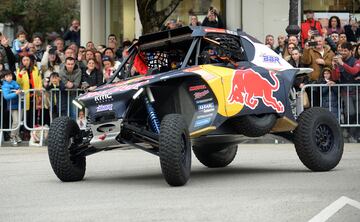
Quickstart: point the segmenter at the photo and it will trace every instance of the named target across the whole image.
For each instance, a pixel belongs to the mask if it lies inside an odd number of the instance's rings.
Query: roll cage
[[[142,74],[155,74],[184,68],[190,66],[214,63],[237,66],[237,62],[244,61],[248,61],[247,56],[242,43],[242,39],[240,35],[234,32],[222,29],[217,29],[205,27],[188,27],[190,26],[142,36],[139,40],[133,43],[128,50],[129,54],[123,61],[112,77],[109,83],[113,82],[115,78],[126,79],[138,75],[136,67],[141,62],[148,72]]]

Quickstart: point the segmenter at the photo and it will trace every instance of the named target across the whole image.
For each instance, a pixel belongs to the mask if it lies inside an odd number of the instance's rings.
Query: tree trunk
[[[183,0],[172,0],[168,6],[164,9],[160,11],[156,11],[156,4],[157,0],[137,0],[137,2],[138,10],[143,29],[143,34],[159,31],[161,26],[177,7],[180,3]]]

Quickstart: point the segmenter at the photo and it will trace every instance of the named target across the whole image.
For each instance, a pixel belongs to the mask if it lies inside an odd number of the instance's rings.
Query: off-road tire
[[[201,163],[210,168],[216,168],[225,167],[231,163],[234,159],[236,155],[237,151],[237,145],[232,145],[228,146],[220,144],[214,144],[209,147],[195,146],[193,148],[194,153],[197,158]]]
[[[304,165],[312,171],[329,171],[338,165],[342,157],[344,143],[340,127],[337,120],[331,112],[326,109],[318,107],[314,107],[308,109],[301,113],[297,121],[298,125],[294,132],[294,142],[297,154]]]
[[[59,179],[64,182],[79,181],[83,179],[85,173],[86,165],[86,157],[73,157],[69,149],[72,142],[77,143],[79,142],[79,138],[80,130],[76,122],[68,117],[58,117],[51,123],[48,136],[48,152],[50,163],[54,172]]]
[[[162,173],[165,179],[169,185],[174,186],[181,186],[185,184],[188,180],[190,176],[191,166],[191,143],[187,126],[184,119],[181,115],[177,114],[168,114],[162,119],[160,128],[159,143],[159,154]]]
[[[262,136],[270,132],[270,131],[276,123],[277,117],[275,114],[264,114],[262,115],[246,115],[238,117],[235,118],[231,120],[232,124],[237,132],[237,133],[242,134],[249,137],[257,137]]]

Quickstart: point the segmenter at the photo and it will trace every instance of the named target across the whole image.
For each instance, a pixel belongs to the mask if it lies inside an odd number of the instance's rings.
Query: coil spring
[[[160,133],[160,122],[154,109],[152,105],[147,96],[144,96],[144,100],[148,114],[150,122],[151,127],[154,132],[158,134]]]

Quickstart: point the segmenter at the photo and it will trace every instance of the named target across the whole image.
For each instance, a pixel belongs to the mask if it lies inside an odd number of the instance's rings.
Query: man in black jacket
[[[65,41],[69,40],[70,42],[74,42],[78,45],[76,46],[80,46],[80,24],[79,20],[75,19],[74,19],[68,31],[66,32],[65,33],[63,37]]]
[[[10,46],[9,45],[9,41],[7,37],[3,35],[0,35],[0,54],[1,52],[3,59],[4,57],[4,63],[7,63],[9,67],[5,67],[11,70],[13,72],[15,71],[15,67],[16,59],[12,51]]]

